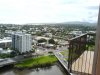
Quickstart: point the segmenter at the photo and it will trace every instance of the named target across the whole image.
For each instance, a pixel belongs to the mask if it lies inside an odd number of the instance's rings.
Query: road
[[[64,55],[62,55],[58,52],[56,52],[54,51],[55,56],[57,57],[60,62],[68,72],[68,62],[63,59],[66,59],[62,56]]]

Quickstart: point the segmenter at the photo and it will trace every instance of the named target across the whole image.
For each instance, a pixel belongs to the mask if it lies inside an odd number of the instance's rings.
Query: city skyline
[[[34,0],[36,1],[30,0],[8,0],[10,1],[6,0],[0,0],[0,23],[10,23],[17,24],[34,23],[55,23],[66,22],[73,21],[90,22],[97,22],[98,12],[99,5],[99,1],[97,0],[76,0],[78,1],[72,0],[52,0],[54,1],[48,0]]]

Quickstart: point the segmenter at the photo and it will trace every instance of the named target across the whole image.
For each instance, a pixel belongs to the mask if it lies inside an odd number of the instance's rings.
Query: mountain
[[[85,25],[89,25],[94,26],[92,25],[97,25],[97,23],[83,22],[77,21],[73,21],[71,22],[62,22],[62,24],[80,24]]]
[[[98,24],[96,23],[84,22],[77,21],[73,21],[71,22],[66,22],[54,23],[32,23],[20,24],[0,24],[1,25],[72,25],[70,24],[77,25],[83,25],[92,26],[96,26]]]
[[[59,25],[64,24],[65,25],[70,24],[83,25],[91,26],[95,26],[96,24],[96,23],[84,22],[77,21],[73,21],[71,22],[67,22],[55,23],[29,23],[26,25],[57,25],[61,24]]]

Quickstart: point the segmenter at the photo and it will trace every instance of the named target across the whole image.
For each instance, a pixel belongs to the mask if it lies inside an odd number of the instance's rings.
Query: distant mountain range
[[[93,23],[85,22],[74,21],[72,22],[61,22],[64,24],[77,24],[88,25],[97,25],[97,23]]]
[[[73,21],[71,22],[66,22],[56,23],[28,23],[25,25],[53,25],[56,24],[55,25],[59,24],[57,25],[62,24],[70,24],[83,25],[89,25],[90,26],[91,25],[92,26],[97,24],[95,23],[83,22],[77,21]]]
[[[2,23],[4,24],[1,23],[0,25],[59,25],[63,24],[66,25],[71,24],[82,25],[93,26],[97,25],[97,23],[93,23],[85,22],[75,21],[71,21],[73,22],[67,22],[55,23],[32,23],[20,24],[6,24]]]

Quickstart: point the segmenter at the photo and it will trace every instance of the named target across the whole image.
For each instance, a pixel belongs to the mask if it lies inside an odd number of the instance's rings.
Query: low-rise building
[[[45,36],[48,37],[52,38],[52,33],[45,33]]]
[[[11,47],[11,43],[12,41],[10,37],[6,37],[2,39],[0,39],[0,48],[10,48]]]

